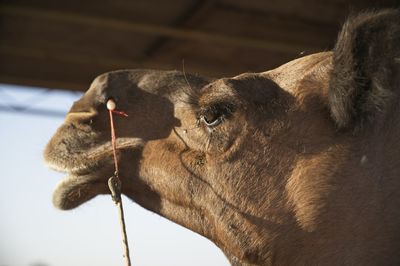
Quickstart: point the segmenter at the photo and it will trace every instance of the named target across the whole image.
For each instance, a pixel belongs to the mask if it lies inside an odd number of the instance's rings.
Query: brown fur
[[[389,50],[384,51],[371,30],[370,38],[352,40],[342,31],[335,51],[316,54],[295,60],[269,72],[243,74],[236,77],[216,80],[189,75],[174,71],[125,70],[106,73],[95,79],[87,93],[73,105],[64,123],[58,130],[46,148],[45,159],[54,169],[68,172],[69,176],[58,186],[54,194],[54,204],[61,209],[73,209],[96,195],[108,193],[106,179],[113,173],[108,116],[105,104],[110,97],[116,100],[118,108],[129,113],[129,118],[116,118],[123,193],[144,207],[209,238],[223,250],[233,265],[400,265],[400,161],[399,46],[398,37],[387,39]],[[392,30],[400,25],[397,11],[364,14],[355,24],[347,23],[343,30],[356,34],[367,31],[369,26],[358,21],[370,21]],[[355,47],[374,47],[375,58],[356,52]],[[369,82],[358,83],[353,80],[360,68]],[[377,93],[376,80],[383,81],[378,85],[389,93]],[[379,62],[386,68],[377,68],[367,65]],[[384,23],[394,22],[397,26],[388,26]],[[381,32],[379,36],[390,36]]]

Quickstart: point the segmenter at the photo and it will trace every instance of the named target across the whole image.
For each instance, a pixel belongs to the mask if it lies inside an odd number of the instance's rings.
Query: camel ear
[[[377,115],[386,111],[393,96],[399,92],[400,76],[400,10],[384,10],[379,12],[365,13],[349,19],[344,25],[338,37],[333,56],[333,66],[329,86],[329,99],[331,114],[339,128],[361,129],[368,124],[373,122]]]

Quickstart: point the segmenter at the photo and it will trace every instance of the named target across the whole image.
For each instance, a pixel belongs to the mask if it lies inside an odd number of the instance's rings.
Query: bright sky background
[[[0,266],[83,266],[94,265],[99,266],[124,265],[122,244],[116,209],[109,196],[99,196],[73,211],[60,211],[54,208],[51,201],[53,190],[63,175],[47,169],[43,162],[42,152],[47,142],[63,120],[61,117],[54,117],[31,115],[25,113],[0,111],[0,146],[3,150],[0,156]],[[168,266],[191,265],[225,266],[230,264],[222,253],[211,241],[142,208],[124,197],[124,205],[133,266]],[[9,104],[23,104],[27,102],[34,108],[48,109],[66,112],[72,104],[80,95],[76,93],[61,91],[44,92],[44,90],[4,85],[0,85],[0,107]]]

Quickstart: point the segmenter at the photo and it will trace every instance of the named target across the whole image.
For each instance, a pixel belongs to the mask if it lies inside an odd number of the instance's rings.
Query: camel
[[[97,77],[82,98],[73,104],[63,123],[49,142],[44,153],[45,161],[55,170],[69,173],[54,190],[53,201],[55,206],[64,210],[72,209],[100,194],[108,194],[107,179],[113,174],[114,168],[110,138],[110,126],[106,102],[112,98],[119,109],[129,113],[128,117],[115,117],[122,193],[143,207],[210,239],[221,249],[233,265],[400,265],[400,12],[395,9],[361,14],[348,19],[338,36],[334,50],[305,56],[266,72],[241,74],[235,77],[216,79],[174,71],[140,70],[119,70],[106,73]]]

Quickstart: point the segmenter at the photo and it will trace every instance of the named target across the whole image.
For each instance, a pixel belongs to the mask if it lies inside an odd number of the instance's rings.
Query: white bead
[[[114,100],[110,99],[108,100],[106,105],[108,110],[112,111],[115,110],[116,106],[116,104]]]

